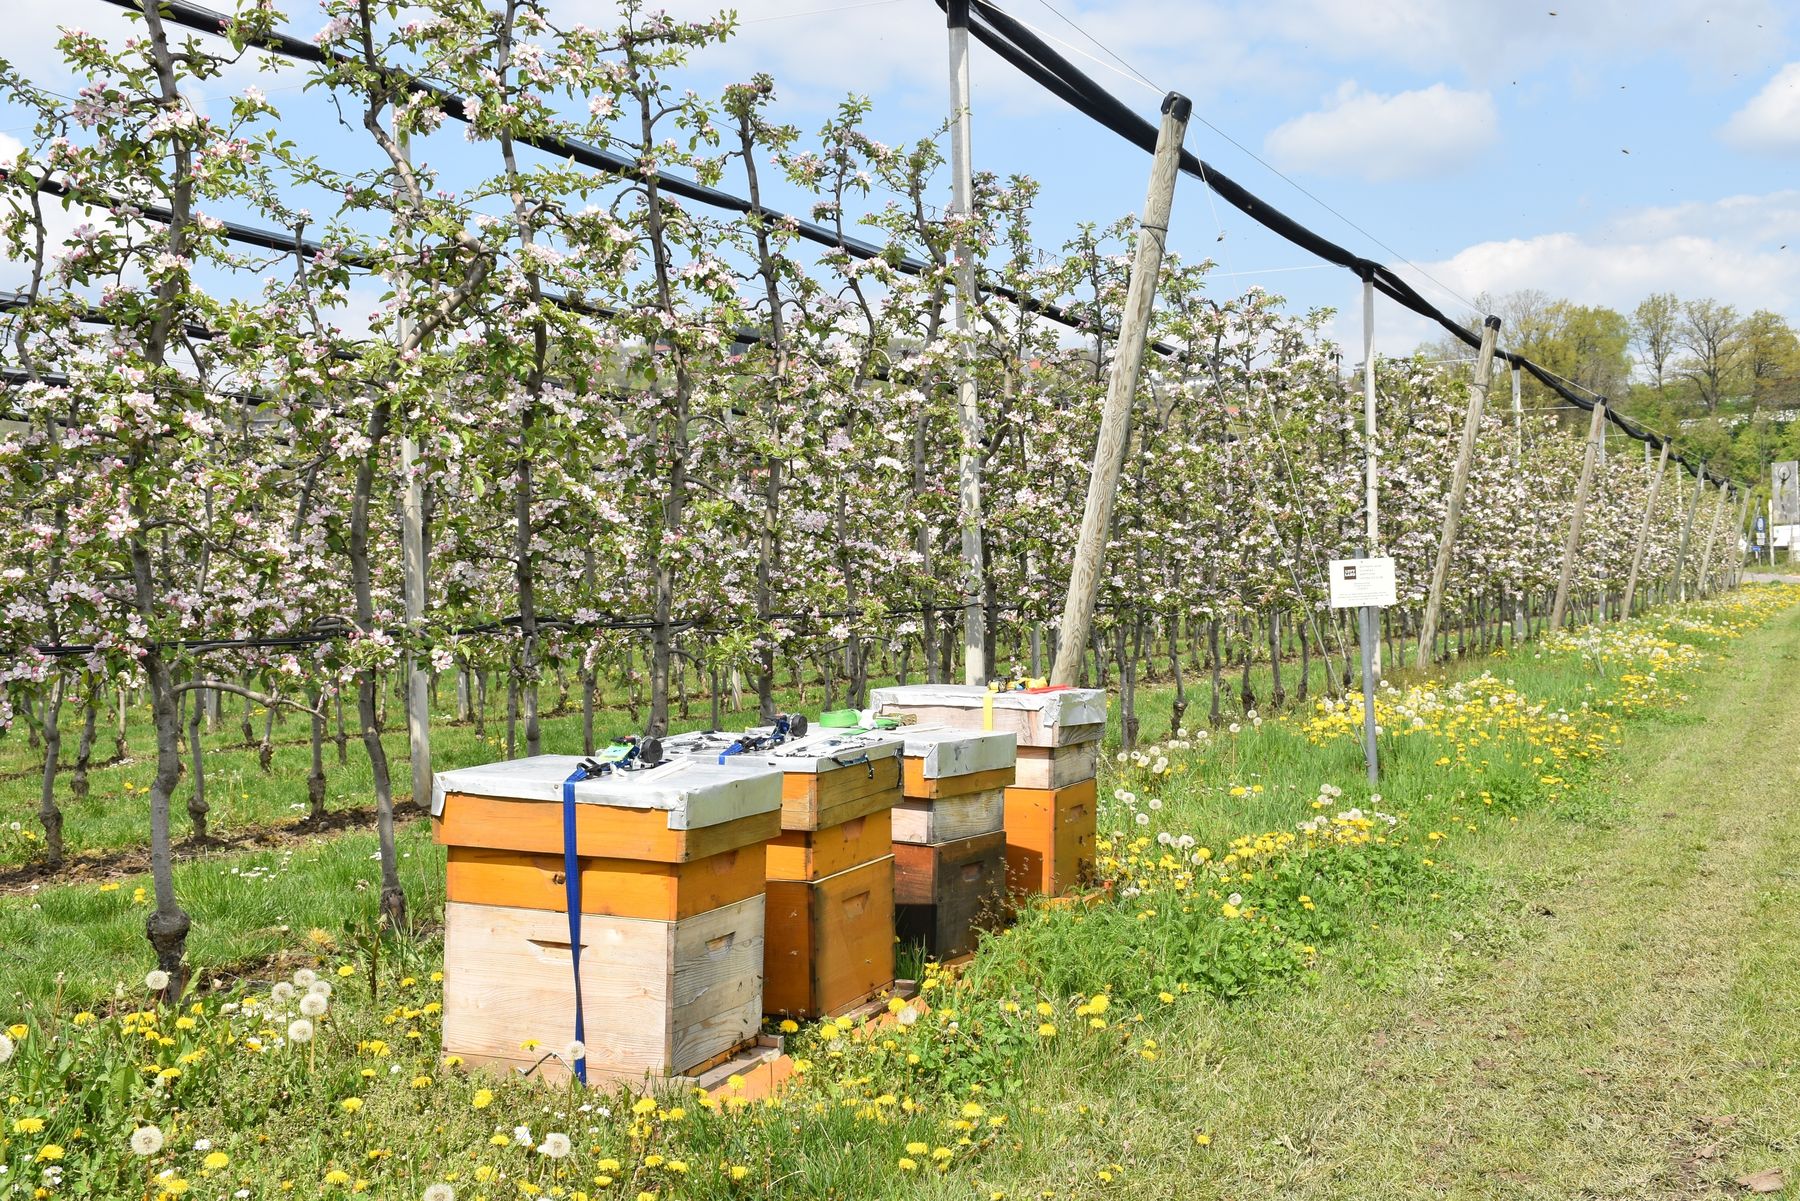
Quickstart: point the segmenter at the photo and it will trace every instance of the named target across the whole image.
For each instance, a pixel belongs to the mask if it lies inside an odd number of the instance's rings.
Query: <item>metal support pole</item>
[[[1367,776],[1371,785],[1378,783],[1379,777],[1375,699],[1378,683],[1378,674],[1374,658],[1374,649],[1378,641],[1378,626],[1379,608],[1372,606],[1358,608],[1359,640],[1362,677],[1363,707],[1363,737]]]
[[[1375,288],[1371,277],[1363,281],[1363,391],[1365,450],[1365,555],[1373,557],[1379,555],[1379,495],[1378,480],[1376,364],[1374,346]],[[1375,639],[1372,661],[1375,678],[1379,678],[1382,671],[1381,642]]]
[[[1166,95],[1144,210],[1136,239],[1135,254],[1096,445],[1094,460],[1060,628],[1060,645],[1050,680],[1054,684],[1073,684],[1078,676],[1090,632],[1108,533],[1167,236],[1182,142],[1191,112],[1191,101],[1175,92]]]

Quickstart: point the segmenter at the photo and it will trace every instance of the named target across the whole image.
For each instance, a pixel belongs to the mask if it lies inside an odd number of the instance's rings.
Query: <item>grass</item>
[[[224,1008],[247,994],[206,990],[192,1031],[158,1027],[168,1045],[141,1050],[106,1015],[136,1008],[145,956],[131,884],[51,886],[0,901],[0,972],[29,1033],[10,1067],[14,1100],[0,1117],[0,1163],[31,1174],[46,1138],[67,1152],[68,1178],[120,1194],[120,1142],[132,1123],[155,1121],[172,1130],[171,1151],[143,1167],[177,1173],[197,1196],[306,1194],[416,1197],[434,1180],[454,1180],[460,1197],[722,1197],[1219,1196],[1685,1197],[1735,1195],[1735,1177],[1767,1167],[1798,1169],[1795,844],[1783,810],[1800,777],[1792,759],[1800,713],[1776,703],[1800,659],[1800,609],[1786,608],[1762,632],[1721,606],[1704,622],[1660,624],[1663,644],[1711,648],[1706,668],[1580,655],[1624,646],[1642,625],[1583,634],[1568,650],[1467,664],[1513,682],[1525,698],[1496,704],[1484,687],[1438,688],[1440,710],[1414,695],[1423,729],[1388,711],[1380,802],[1367,794],[1356,740],[1273,720],[1142,765],[1113,765],[1108,783],[1133,795],[1103,808],[1115,893],[1093,906],[1038,907],[984,948],[958,982],[932,975],[919,1022],[882,1031],[813,1029],[795,1039],[808,1071],[777,1107],[711,1114],[689,1097],[627,1115],[628,1101],[495,1084],[491,1108],[475,1108],[485,1081],[436,1065],[432,940],[414,949],[413,982],[369,1003],[357,948],[341,928],[346,898],[372,894],[371,842],[364,834],[184,864],[181,886],[195,913],[194,957],[206,967],[285,954],[349,971],[313,1062],[279,1043],[284,1021]],[[1362,843],[1232,847],[1353,805],[1396,813],[1399,825]],[[421,826],[405,831],[409,882],[422,918],[441,902],[441,869]],[[578,1153],[563,1164],[506,1141],[514,1124],[573,1133]],[[203,1045],[208,1053],[158,1091],[133,1085],[145,1058],[168,1065]],[[207,1171],[185,1148],[202,1135],[229,1154],[231,1167]],[[1205,868],[1150,839],[1183,833],[1211,852]],[[1220,917],[1226,890],[1242,890],[1242,918]],[[78,1026],[72,1012],[85,1004],[103,1020]],[[36,1115],[47,1125],[35,1134],[9,1124]],[[93,1082],[124,1078],[115,1098]]]

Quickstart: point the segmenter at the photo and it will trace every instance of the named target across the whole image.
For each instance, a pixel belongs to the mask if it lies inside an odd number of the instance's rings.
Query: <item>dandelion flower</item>
[[[364,1106],[364,1102],[362,1098],[358,1097],[350,1097],[340,1102],[340,1106],[345,1112],[353,1114],[361,1110]]]
[[[154,992],[161,992],[169,986],[171,978],[169,973],[160,969],[156,969],[149,972],[145,978],[145,985],[148,990]]]
[[[272,999],[279,1004],[285,1004],[294,997],[296,991],[293,985],[285,981],[275,983],[271,991]]]
[[[296,970],[293,976],[293,984],[299,988],[309,988],[318,980],[317,973],[313,970],[305,967]]]
[[[0,1065],[8,1062],[13,1056],[16,1049],[13,1041],[7,1034],[0,1034]]]
[[[334,990],[332,985],[328,980],[320,979],[314,981],[308,988],[308,994],[323,996],[328,999],[332,997]]]
[[[141,1157],[147,1157],[155,1154],[161,1150],[165,1142],[163,1133],[157,1126],[147,1125],[136,1129],[129,1138],[132,1152]]]
[[[324,996],[310,993],[300,999],[299,1009],[301,1013],[310,1018],[318,1018],[324,1016],[327,1010],[329,1002]]]
[[[230,1164],[230,1158],[225,1152],[214,1151],[206,1155],[202,1163],[204,1168],[211,1171],[216,1171],[224,1168]]]
[[[916,1023],[920,1013],[915,1007],[906,1006],[895,1015],[895,1020],[901,1027],[907,1027]]]
[[[423,1201],[455,1201],[456,1194],[452,1185],[440,1182],[427,1187],[423,1195]]]
[[[513,1140],[521,1146],[531,1146],[534,1141],[529,1126],[525,1125],[516,1125],[513,1131]]]
[[[584,1042],[580,1040],[572,1040],[564,1050],[563,1059],[572,1062],[585,1059],[587,1055],[587,1049]]]
[[[490,1089],[482,1088],[475,1093],[472,1099],[472,1107],[478,1110],[488,1107],[494,1101],[494,1094]]]
[[[287,1029],[287,1035],[290,1041],[297,1044],[304,1044],[311,1041],[314,1035],[314,1028],[312,1022],[304,1018],[300,1018],[291,1022]]]

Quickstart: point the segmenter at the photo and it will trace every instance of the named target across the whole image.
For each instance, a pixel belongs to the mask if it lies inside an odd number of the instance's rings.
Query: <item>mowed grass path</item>
[[[1676,1198],[1746,1196],[1737,1177],[1775,1167],[1800,1197],[1800,827],[1792,819],[1800,784],[1800,611],[1792,609],[1733,647],[1729,659],[1691,680],[1691,704],[1637,726],[1592,783],[1586,820],[1542,812],[1462,840],[1455,851],[1493,883],[1475,904],[1388,922],[1327,966],[1321,986],[1240,1006],[1196,1006],[1165,1039],[1158,1063],[1037,1082],[1046,1101],[1025,1123],[1018,1155],[989,1163],[989,1179],[1010,1196],[1086,1195],[1092,1178],[1072,1188],[1067,1163],[1117,1160],[1123,1170],[1112,1189],[1144,1197]]]

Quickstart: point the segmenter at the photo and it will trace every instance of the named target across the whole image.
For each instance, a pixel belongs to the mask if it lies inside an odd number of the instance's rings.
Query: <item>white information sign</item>
[[[1395,561],[1390,557],[1331,560],[1329,564],[1330,605],[1334,608],[1357,608],[1371,606],[1390,606],[1396,604],[1396,582]]]

